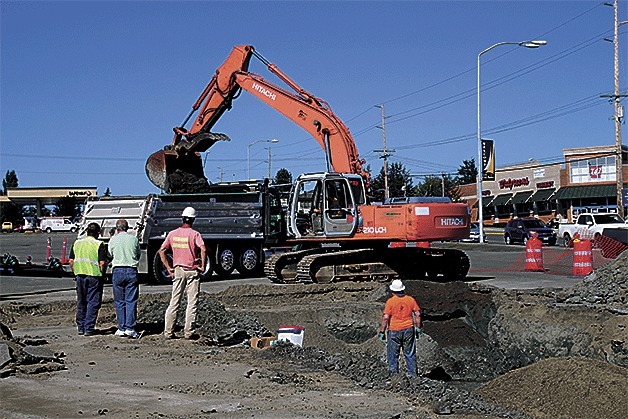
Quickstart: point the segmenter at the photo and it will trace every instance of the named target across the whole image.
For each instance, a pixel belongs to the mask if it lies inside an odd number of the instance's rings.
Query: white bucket
[[[281,326],[277,331],[277,341],[288,341],[297,346],[302,347],[303,343],[304,331],[304,327],[300,326]]]

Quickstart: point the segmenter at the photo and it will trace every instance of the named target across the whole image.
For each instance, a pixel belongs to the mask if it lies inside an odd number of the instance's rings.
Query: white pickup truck
[[[612,213],[599,213],[595,214],[585,213],[581,213],[574,224],[568,223],[563,223],[559,224],[558,232],[558,236],[563,238],[566,246],[574,238],[576,233],[582,238],[595,239],[595,235],[602,234],[605,228],[617,228],[628,229],[628,225],[624,221],[618,214]]]

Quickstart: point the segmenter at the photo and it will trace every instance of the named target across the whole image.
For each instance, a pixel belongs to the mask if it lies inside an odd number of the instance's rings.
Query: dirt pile
[[[265,336],[271,334],[269,330],[253,317],[245,313],[233,313],[226,311],[225,306],[214,297],[202,292],[199,297],[197,312],[197,333],[203,337],[206,344],[211,345],[227,346],[241,343],[253,336]],[[163,330],[164,315],[169,303],[170,295],[166,294],[146,295],[142,299],[142,308],[137,319],[141,327],[156,331]],[[176,323],[180,326],[176,331],[181,331],[181,326],[185,321],[185,299],[179,310]]]
[[[581,284],[560,294],[559,301],[568,304],[605,305],[608,309],[617,311],[623,314],[628,314],[628,251],[624,251],[616,260],[596,270],[591,274],[585,278]]]
[[[178,194],[205,193],[210,191],[210,185],[206,177],[196,175],[192,173],[178,169],[167,175],[167,182],[169,186],[169,193]]]
[[[628,370],[608,363],[582,358],[554,358],[544,360],[532,365],[512,371],[490,382],[476,390],[482,396],[497,403],[523,412],[535,418],[575,418],[589,419],[625,417],[628,410],[628,398],[626,394],[628,386]]]

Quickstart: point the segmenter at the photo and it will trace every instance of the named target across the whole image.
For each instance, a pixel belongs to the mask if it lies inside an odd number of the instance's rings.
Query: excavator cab
[[[300,176],[294,183],[290,199],[288,231],[296,238],[330,238],[353,237],[358,227],[357,205],[352,186],[352,180],[341,174],[333,173],[325,173],[323,174],[309,174]]]

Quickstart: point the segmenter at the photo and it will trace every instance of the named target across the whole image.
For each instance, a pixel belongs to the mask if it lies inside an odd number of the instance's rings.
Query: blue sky
[[[477,158],[476,63],[479,52],[498,42],[546,39],[547,46],[534,50],[510,46],[499,47],[482,56],[482,137],[495,139],[497,167],[536,159],[545,162],[561,160],[563,148],[614,144],[613,106],[598,95],[613,93],[613,45],[602,38],[612,38],[613,8],[594,1],[509,1],[237,2],[199,1],[195,2],[1,1],[1,92],[0,173],[15,169],[22,187],[65,186],[96,186],[101,194],[108,186],[115,195],[140,195],[158,191],[143,173],[146,157],[172,141],[172,128],[182,122],[200,93],[234,45],[249,44],[308,91],[325,100],[352,131],[360,154],[377,174],[383,162],[374,150],[382,148],[381,111],[373,105],[385,103],[387,146],[396,150],[389,161],[402,163],[415,175],[454,173],[464,159]],[[271,148],[272,175],[283,166],[295,174],[325,170],[324,154],[306,132],[244,91],[213,129],[230,135],[232,142],[216,144],[206,156],[206,176],[214,182],[246,179],[247,146],[256,140],[279,139]],[[259,178],[268,174],[267,142],[251,145],[251,176]],[[620,28],[622,93],[628,83],[626,24]],[[254,58],[249,70],[281,86],[281,82]],[[628,19],[628,1],[619,2],[620,21]]]

